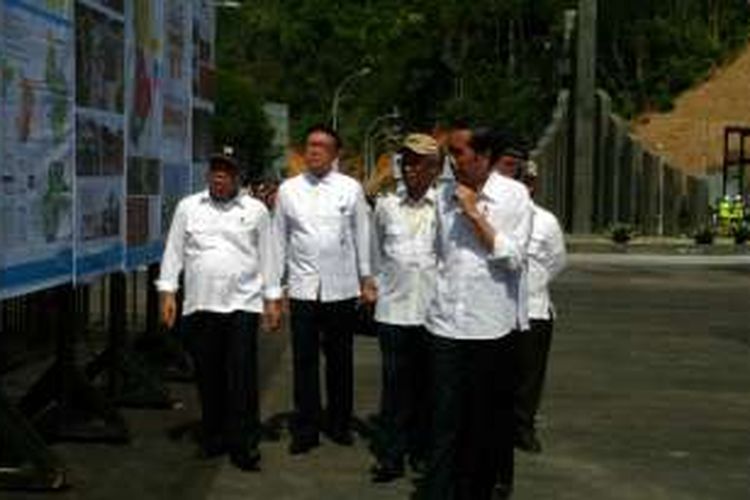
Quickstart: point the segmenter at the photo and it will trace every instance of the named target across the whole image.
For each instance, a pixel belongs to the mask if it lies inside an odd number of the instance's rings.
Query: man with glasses
[[[341,146],[339,135],[327,126],[315,126],[308,131],[305,149],[306,171],[284,182],[278,191],[274,225],[279,244],[279,259],[286,273],[291,316],[295,416],[292,425],[291,455],[306,453],[319,445],[319,434],[322,429],[334,443],[345,446],[352,445],[351,423],[353,407],[353,331],[356,327],[357,300],[369,305],[375,302],[377,293],[370,267],[370,227],[369,210],[359,182],[335,170]],[[324,422],[322,418],[319,372],[320,349],[325,353],[325,370],[327,405]]]

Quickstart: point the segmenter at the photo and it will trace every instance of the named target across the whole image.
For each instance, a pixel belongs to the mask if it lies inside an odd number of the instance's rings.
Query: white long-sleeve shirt
[[[411,200],[405,192],[389,194],[378,199],[374,214],[373,262],[378,288],[378,300],[375,312],[376,321],[389,324],[407,326],[424,326],[427,307],[434,293],[437,262],[435,241],[436,233],[436,213],[435,202],[436,192],[431,189],[419,200]]]
[[[471,224],[462,212],[455,198],[455,183],[446,184],[438,197],[438,251],[439,261],[436,294],[428,309],[427,328],[434,335],[456,339],[479,340],[501,338],[520,326],[523,312],[519,302],[520,296],[519,284],[531,230],[532,206],[526,187],[515,181],[492,172],[479,194],[478,207],[496,233],[494,249],[489,251],[482,245]]]
[[[563,232],[556,217],[548,211],[534,204],[534,217],[533,228],[528,249],[528,259],[529,263],[528,276],[528,292],[529,318],[537,320],[548,320],[554,316],[554,307],[549,295],[549,284],[565,267],[567,258]]]
[[[262,203],[246,195],[242,194],[224,204],[213,201],[207,190],[187,197],[179,203],[175,212],[167,240],[159,278],[156,283],[158,291],[173,292],[178,290],[180,272],[184,270],[185,294],[183,308],[183,316],[198,311],[222,312],[245,311],[260,313],[263,309],[263,299],[272,300],[281,298],[281,289],[279,285],[278,266],[275,262],[275,245],[268,211]]]
[[[321,179],[309,173],[302,173],[284,182],[279,189],[275,214],[273,219],[279,245],[279,262],[285,271],[289,297],[298,300],[319,300],[323,302],[339,301],[357,297],[360,292],[360,279],[371,276],[370,249],[370,223],[369,210],[360,184],[354,179],[332,170]]]

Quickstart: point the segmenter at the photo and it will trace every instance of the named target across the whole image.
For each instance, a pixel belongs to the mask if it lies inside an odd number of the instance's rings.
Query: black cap
[[[529,150],[527,141],[520,137],[514,136],[508,138],[503,151],[503,156],[509,156],[523,160],[528,160],[529,156]]]
[[[230,156],[223,154],[215,154],[210,156],[209,163],[209,169],[224,168],[239,173],[240,167],[236,160]]]

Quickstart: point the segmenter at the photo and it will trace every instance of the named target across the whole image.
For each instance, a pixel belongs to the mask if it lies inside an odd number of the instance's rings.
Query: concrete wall
[[[551,121],[531,154],[531,158],[540,166],[540,189],[538,201],[556,213],[566,229],[571,230],[576,203],[589,207],[593,232],[605,232],[615,224],[626,223],[635,226],[638,232],[645,235],[677,235],[690,233],[708,221],[709,188],[707,178],[686,175],[658,155],[645,149],[639,140],[630,134],[627,122],[613,113],[610,97],[601,90],[597,92],[593,181],[590,192],[574,192],[573,182],[575,167],[571,150],[572,132],[572,104],[569,91],[561,91]]]

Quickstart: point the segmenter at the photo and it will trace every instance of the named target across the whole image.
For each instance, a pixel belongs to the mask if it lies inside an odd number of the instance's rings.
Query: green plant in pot
[[[733,228],[733,235],[736,245],[744,245],[750,238],[750,227],[747,223],[743,223]]]
[[[614,225],[610,229],[610,234],[612,241],[618,244],[626,244],[631,241],[635,233],[634,229],[632,225],[619,223]]]
[[[694,234],[694,240],[697,245],[712,245],[714,242],[716,234],[714,229],[710,226],[706,225],[699,228]]]

